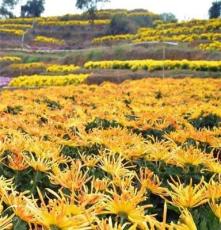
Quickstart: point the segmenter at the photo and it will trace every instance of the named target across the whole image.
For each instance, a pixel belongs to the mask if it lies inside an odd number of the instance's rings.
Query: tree
[[[221,15],[221,1],[216,1],[212,3],[212,5],[209,10],[209,17],[210,19],[215,18],[219,18]]]
[[[177,20],[176,16],[172,13],[164,13],[160,14],[160,19],[165,22],[177,22]]]
[[[137,14],[133,15],[119,14],[115,14],[111,19],[111,21],[108,27],[108,34],[121,34],[136,33],[137,29],[141,27],[152,27],[153,23],[152,17],[147,15],[142,15]]]
[[[0,16],[7,18],[9,17],[10,18],[14,16],[12,10],[13,12],[13,10],[15,6],[19,1],[20,0],[3,0],[0,7]]]
[[[129,17],[125,15],[117,14],[112,17],[108,30],[108,33],[111,34],[125,34],[132,33],[136,32],[137,28],[134,21],[132,21]]]
[[[43,0],[28,0],[28,1],[25,5],[21,6],[21,17],[40,17],[42,13],[43,13],[45,9],[44,7],[45,1]]]
[[[98,4],[103,2],[107,2],[110,0],[77,0],[76,5],[77,8],[81,10],[85,10],[89,17],[89,18],[91,21],[93,23],[96,17],[97,7]]]

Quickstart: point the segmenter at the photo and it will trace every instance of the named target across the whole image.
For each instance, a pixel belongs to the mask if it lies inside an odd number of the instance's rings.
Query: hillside
[[[205,77],[208,76],[219,77],[220,73],[221,47],[221,19],[205,20],[195,20],[184,22],[165,22],[161,20],[159,15],[143,10],[135,10],[131,11],[121,10],[103,10],[98,12],[96,20],[91,24],[86,15],[68,15],[61,17],[19,18],[1,20],[0,31],[0,45],[1,49],[0,54],[3,58],[9,56],[21,58],[19,63],[13,65],[14,61],[1,61],[0,75],[8,77],[14,77],[33,74],[46,75],[56,75],[60,71],[50,72],[46,71],[49,65],[64,65],[68,66],[75,65],[79,67],[77,71],[69,71],[68,73],[76,73],[89,74],[89,78],[88,82],[101,82],[106,79],[119,82],[129,78],[141,78],[147,76],[172,76],[177,77],[201,75]],[[136,60],[138,64],[145,60],[159,60],[158,67],[143,67],[115,66],[103,67],[98,63],[88,66],[87,62],[94,61],[103,61],[103,60],[115,62],[121,60],[126,62]],[[209,62],[203,64],[216,66],[213,68],[192,67],[192,61],[202,61],[204,60]],[[173,67],[161,61],[161,59],[175,62],[185,60],[191,61],[185,65],[174,65]],[[125,23],[125,27],[133,33],[119,34],[112,34],[110,33],[119,30],[121,23]],[[114,17],[119,23],[113,24]]]

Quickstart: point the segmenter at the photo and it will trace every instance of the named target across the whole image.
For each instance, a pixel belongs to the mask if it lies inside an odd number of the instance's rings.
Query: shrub
[[[111,20],[108,30],[108,33],[113,34],[122,34],[135,33],[137,29],[137,27],[136,23],[127,16],[123,15],[115,15]]]

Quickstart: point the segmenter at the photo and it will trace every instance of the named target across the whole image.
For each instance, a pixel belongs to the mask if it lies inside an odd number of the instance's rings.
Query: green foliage
[[[10,17],[8,18],[12,18],[14,16],[12,10],[13,12],[13,10],[15,6],[19,1],[20,0],[3,0],[0,7],[0,16],[7,18]]]
[[[165,22],[172,22],[176,23],[177,22],[177,18],[176,17],[173,13],[163,13],[161,14],[160,15],[160,20],[164,21]]]
[[[7,106],[7,107],[4,111],[4,112],[15,115],[19,114],[23,109],[22,110],[22,106],[13,106],[15,107],[11,106]]]
[[[86,57],[90,60],[100,60],[103,54],[103,52],[99,50],[93,50],[88,53],[88,57]]]
[[[118,60],[119,59],[123,57],[127,58],[126,57],[125,54],[128,49],[127,49],[122,46],[117,46],[114,50],[114,58],[115,56]]]
[[[59,110],[63,107],[57,102],[49,99],[47,99],[44,101],[47,105],[47,107],[51,110]]]
[[[202,207],[198,208],[195,208],[192,212],[193,217],[197,227],[197,229],[202,230],[221,230],[221,223],[220,223],[218,218],[215,216],[211,210],[211,209],[208,204]]]
[[[136,15],[136,11],[133,15],[132,11],[131,14],[117,14],[113,15],[108,31],[109,34],[126,34],[135,33],[139,27],[152,27],[153,25],[153,21],[155,20],[155,16],[149,15],[146,14],[146,10],[143,15],[140,11]]]
[[[121,127],[123,126],[118,123],[119,122],[112,120],[114,121],[109,121],[105,119],[95,118],[93,121],[87,124],[85,129],[87,132],[91,131],[96,128],[103,129],[114,128]]]
[[[100,3],[108,2],[110,0],[77,0],[76,2],[76,6],[78,9],[85,10],[89,17],[89,20],[93,21],[91,22],[93,23],[94,19],[95,21],[97,10],[97,5]]]
[[[44,8],[45,1],[43,0],[29,0],[25,5],[21,6],[21,17],[40,17],[42,13],[43,13],[45,9]]]
[[[14,217],[13,220],[13,230],[28,230],[28,224],[20,219],[19,217]]]
[[[203,113],[202,115],[195,119],[192,119],[190,122],[195,128],[200,129],[204,128],[208,128],[213,129],[211,128],[219,127],[221,123],[221,118],[215,114],[211,114],[204,116],[203,117]]]
[[[114,15],[109,26],[108,33],[113,34],[124,34],[135,33],[137,29],[137,26],[135,22],[131,20],[128,16],[122,15]]]
[[[209,10],[209,17],[210,19],[215,18],[219,18],[221,15],[221,2],[220,0],[218,1],[214,1],[212,4],[212,5]]]
[[[24,63],[28,63],[39,62],[41,61],[40,57],[32,56],[28,56],[24,57]]]
[[[60,228],[55,225],[51,225],[50,228],[50,230],[61,230],[61,228]]]

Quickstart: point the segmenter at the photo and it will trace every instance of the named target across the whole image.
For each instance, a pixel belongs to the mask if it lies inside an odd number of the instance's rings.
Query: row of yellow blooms
[[[45,71],[49,73],[60,73],[64,74],[68,73],[72,73],[80,69],[80,66],[73,65],[73,64],[68,65],[54,64],[50,64],[42,62],[34,62],[30,63],[16,63],[9,65],[9,68],[15,70],[23,71],[34,70],[40,70]]]
[[[84,64],[84,68],[89,69],[120,69],[141,70],[148,70],[150,71],[166,69],[170,70],[177,69],[186,69],[200,71],[221,71],[221,61],[213,61],[197,60],[199,61],[191,60],[156,60],[148,59],[146,60],[126,60],[120,61],[122,60],[100,61],[90,61]]]
[[[92,23],[88,20],[62,20],[58,17],[41,17],[39,18],[22,18],[6,19],[2,19],[0,20],[1,24],[1,26],[5,25],[5,27],[17,27],[14,25],[18,25],[18,27],[23,27],[20,25],[24,25],[25,28],[27,25],[31,25],[34,23],[38,24],[36,25],[52,26],[50,25],[65,26],[80,26],[89,25]],[[111,20],[107,19],[103,19],[101,20],[96,20],[93,22],[97,25],[109,24]]]
[[[66,75],[57,75],[59,76],[53,75],[35,75],[21,76],[14,78],[10,81],[9,86],[14,87],[33,87],[52,86],[60,86],[71,85],[75,85],[79,84],[83,82],[87,79],[89,75],[87,74],[70,74]]]
[[[34,39],[35,42],[46,43],[54,44],[59,45],[64,45],[65,41],[64,43],[64,40],[59,39],[51,37],[43,36],[38,35],[38,37],[37,35]]]
[[[0,188],[1,206],[0,229],[11,229],[15,216],[28,224],[30,229],[93,230],[134,230],[138,229],[151,230],[198,230],[193,215],[193,209],[203,209],[207,204],[217,222],[221,221],[221,179],[221,163],[212,150],[209,154],[200,148],[200,144],[205,143],[215,150],[220,148],[220,126],[211,128],[196,129],[189,121],[212,113],[221,117],[220,103],[221,91],[221,81],[212,79],[147,79],[136,81],[128,81],[120,85],[105,83],[100,86],[90,85],[74,86],[23,91],[5,91],[0,93],[0,157],[5,166],[16,173],[16,178],[0,177]],[[18,175],[26,170],[34,170],[36,175],[30,184],[36,186],[38,176],[44,174],[49,179],[46,186],[55,185],[54,189],[37,189],[37,193],[33,195],[33,190],[23,191],[18,191]],[[163,140],[158,140],[150,136],[145,137],[132,131],[154,129],[162,132],[169,124],[174,130],[164,135]],[[123,126],[102,128],[98,126],[88,131],[85,127],[97,118],[117,122]],[[172,176],[165,181],[161,173],[169,166],[176,167],[183,171],[179,177]],[[188,173],[191,165],[200,176],[198,183]],[[159,169],[154,173],[149,167],[137,165],[141,161],[155,165]],[[66,156],[62,153],[67,146],[74,149],[79,149],[72,155]],[[179,220],[170,222],[172,209],[179,213]],[[163,211],[158,213],[155,199],[161,202]],[[190,139],[196,141],[197,145],[184,145]],[[91,152],[95,145],[100,146],[98,153]],[[4,214],[5,209],[13,211],[8,216]],[[188,181],[182,181],[182,175],[187,175]],[[204,177],[209,171],[210,177]],[[85,151],[79,151],[85,147]]]
[[[15,56],[0,56],[0,63],[5,63],[3,62],[8,63],[15,63],[20,62],[23,60],[19,57]]]
[[[113,41],[120,41],[120,40],[124,41],[129,40],[135,43],[147,42],[156,41],[166,41],[187,42],[191,42],[199,40],[210,41],[214,41],[221,40],[221,34],[219,33],[208,33],[196,34],[198,33],[192,34],[178,34],[167,36],[169,35],[157,35],[153,29],[148,29],[144,32],[139,32],[138,30],[138,34],[126,34],[114,35],[110,35],[94,38],[92,42],[96,44],[97,43],[101,43]]]
[[[215,51],[221,51],[221,42],[219,41],[214,41],[214,42],[202,44],[199,45],[200,49],[204,50]]]

